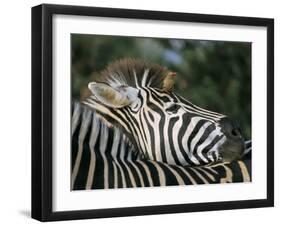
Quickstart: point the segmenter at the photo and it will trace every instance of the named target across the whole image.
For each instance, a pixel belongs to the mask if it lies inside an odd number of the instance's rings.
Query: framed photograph
[[[130,216],[141,215],[265,207],[274,206],[274,83],[274,19],[136,10],[43,4],[32,8],[32,217],[41,221]]]

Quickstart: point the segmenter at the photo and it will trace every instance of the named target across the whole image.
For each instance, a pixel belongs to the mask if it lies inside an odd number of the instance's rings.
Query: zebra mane
[[[139,59],[128,58],[124,58],[113,62],[108,65],[105,70],[101,71],[101,73],[96,74],[93,78],[95,82],[103,82],[113,86],[117,86],[122,85],[129,86],[137,88],[139,86],[149,86],[155,88],[162,88],[163,82],[170,71],[166,68],[157,64],[152,63]]]

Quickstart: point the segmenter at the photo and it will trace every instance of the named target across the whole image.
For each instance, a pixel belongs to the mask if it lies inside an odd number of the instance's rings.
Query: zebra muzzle
[[[224,162],[230,162],[241,158],[243,154],[244,150],[244,139],[242,135],[241,130],[237,123],[236,123],[227,117],[221,119],[220,124],[220,125],[225,136],[225,140],[224,144],[220,147],[220,154]]]

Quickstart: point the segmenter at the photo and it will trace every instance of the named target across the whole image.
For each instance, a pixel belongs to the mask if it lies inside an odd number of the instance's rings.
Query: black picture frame
[[[32,8],[32,218],[42,221],[48,221],[114,217],[158,214],[219,210],[265,207],[274,206],[274,19],[230,16],[195,14],[170,12],[150,11],[110,8],[105,8],[43,4]],[[122,18],[154,20],[220,24],[233,25],[242,25],[263,27],[267,27],[267,198],[254,200],[217,202],[186,204],[175,204],[155,206],[84,210],[78,210],[58,212],[54,212],[52,209],[53,198],[52,193],[52,128],[52,114],[53,108],[52,99],[53,95],[52,74],[52,19],[55,14],[68,15],[94,16],[99,17]]]

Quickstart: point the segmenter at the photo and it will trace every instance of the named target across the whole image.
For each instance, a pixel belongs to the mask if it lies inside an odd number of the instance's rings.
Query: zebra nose
[[[220,124],[222,129],[227,136],[227,137],[235,139],[242,139],[242,136],[241,129],[237,122],[235,122],[229,118],[227,117],[225,117],[220,120]]]
[[[237,123],[236,123],[229,118],[227,117],[226,117],[221,119],[219,123],[221,127],[222,131],[226,137],[226,141],[225,142],[222,146],[220,150],[221,155],[223,159],[223,161],[227,161],[230,162],[237,159],[241,158],[244,148],[244,138],[242,137],[241,130]]]

